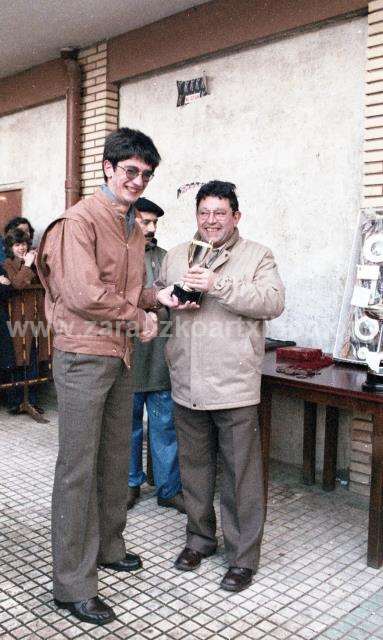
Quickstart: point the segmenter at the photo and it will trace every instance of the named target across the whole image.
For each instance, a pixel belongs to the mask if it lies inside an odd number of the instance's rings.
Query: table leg
[[[372,454],[371,481],[370,495],[369,518],[368,544],[367,561],[368,566],[379,569],[383,563],[383,412],[381,411],[373,415]]]
[[[262,456],[264,481],[264,498],[265,516],[266,518],[267,506],[269,472],[269,457],[270,441],[271,421],[272,389],[265,384],[262,385],[261,402],[258,408],[258,414],[261,437]]]
[[[303,483],[310,485],[315,483],[315,470],[316,448],[316,432],[317,410],[317,405],[314,403],[305,401],[304,406],[304,421],[303,444]]]
[[[333,491],[335,488],[336,473],[337,453],[338,435],[339,411],[337,407],[326,406],[325,429],[324,454],[322,488],[326,491]]]

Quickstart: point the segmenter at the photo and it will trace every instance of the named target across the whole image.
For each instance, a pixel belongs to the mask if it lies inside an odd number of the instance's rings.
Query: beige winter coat
[[[241,238],[237,234],[233,246],[222,253],[211,267],[218,275],[212,291],[204,295],[200,309],[192,311],[172,311],[172,334],[167,344],[166,355],[170,369],[173,399],[179,404],[193,409],[212,410],[246,406],[259,403],[262,362],[264,354],[264,321],[280,316],[284,307],[284,288],[278,273],[274,258],[269,249],[255,242]],[[161,284],[166,285],[181,281],[188,268],[188,257],[189,243],[184,243],[170,250],[163,261],[160,278]],[[201,261],[198,255],[195,262]]]

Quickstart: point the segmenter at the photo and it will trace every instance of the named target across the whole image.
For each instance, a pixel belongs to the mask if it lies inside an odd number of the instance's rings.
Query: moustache
[[[154,238],[155,236],[155,234],[151,232],[149,232],[145,234],[145,237],[148,238]]]

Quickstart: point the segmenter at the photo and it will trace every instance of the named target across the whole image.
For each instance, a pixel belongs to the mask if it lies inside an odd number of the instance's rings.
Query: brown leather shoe
[[[241,591],[245,589],[251,585],[254,572],[252,569],[237,567],[229,567],[229,568],[222,580],[220,584],[221,588],[222,588],[228,591],[237,592]]]
[[[138,499],[140,495],[140,486],[134,486],[132,487],[128,486],[127,501],[127,508],[128,510],[134,507],[134,506]]]
[[[96,597],[87,600],[72,602],[64,602],[54,599],[54,601],[57,607],[69,610],[75,617],[84,622],[96,625],[103,625],[113,621],[116,617],[113,609],[106,604],[96,596]]]
[[[206,558],[214,554],[215,550],[207,554],[203,554],[200,552],[192,549],[186,546],[181,553],[180,553],[175,562],[174,565],[178,570],[187,571],[191,571],[199,567],[202,559]]]
[[[157,502],[158,506],[176,509],[179,513],[186,513],[182,491],[170,498],[166,499],[159,497],[157,498]]]

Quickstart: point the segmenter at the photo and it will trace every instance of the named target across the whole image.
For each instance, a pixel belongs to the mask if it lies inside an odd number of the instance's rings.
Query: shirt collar
[[[101,186],[101,190],[108,198],[108,199],[114,202],[116,201],[116,197],[115,195],[106,183],[105,183]]]
[[[117,198],[108,185],[105,183],[101,186],[101,190],[108,199],[114,204],[116,208],[120,213],[124,213],[126,215],[127,229],[129,234],[132,230],[135,223],[135,208],[134,203],[130,205],[126,211],[126,207],[123,207],[116,202]]]

